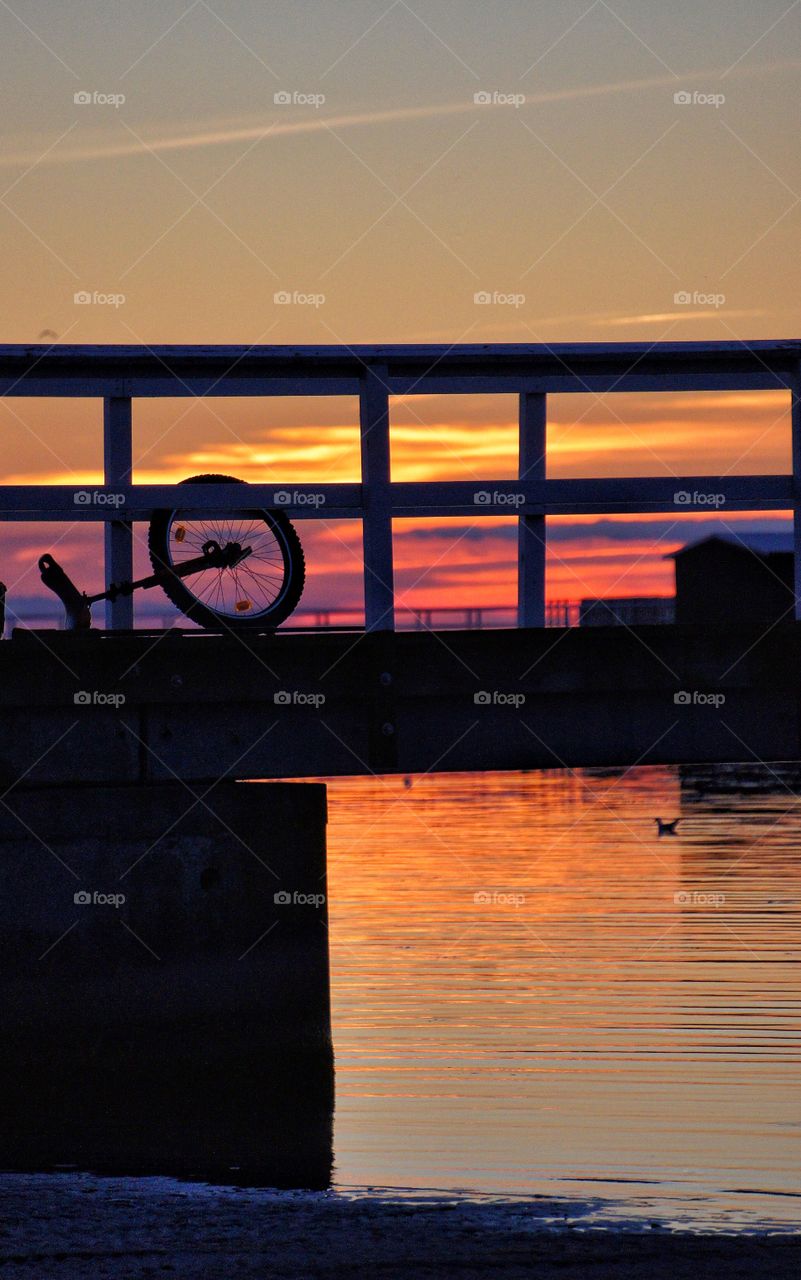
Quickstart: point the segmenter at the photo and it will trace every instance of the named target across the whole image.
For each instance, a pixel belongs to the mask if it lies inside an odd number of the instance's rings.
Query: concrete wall
[[[0,646],[0,784],[164,782],[232,777],[275,778],[349,774],[596,766],[801,758],[801,622],[772,627],[754,622],[722,627],[574,627],[556,636],[548,629],[447,632],[447,642],[425,631],[355,637],[350,633],[283,634],[245,639],[212,636],[154,639],[137,634],[106,639],[53,633],[46,644],[32,635]]]
[[[176,784],[10,792],[0,822],[0,1165],[41,1168],[63,1163],[110,1171],[186,1173],[287,1186],[325,1186],[330,1175],[333,1063],[330,1033],[324,785],[222,782],[209,790]]]

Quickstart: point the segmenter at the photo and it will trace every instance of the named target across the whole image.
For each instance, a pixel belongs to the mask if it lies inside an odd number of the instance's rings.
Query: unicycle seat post
[[[67,630],[87,630],[91,628],[91,607],[87,596],[79,590],[56,560],[50,554],[41,556],[38,563],[42,581],[48,587],[60,598],[65,610],[65,625]]]

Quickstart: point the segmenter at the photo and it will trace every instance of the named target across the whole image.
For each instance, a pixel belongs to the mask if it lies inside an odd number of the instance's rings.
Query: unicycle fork
[[[225,570],[235,568],[252,554],[252,549],[234,541],[222,546],[212,538],[203,544],[200,555],[138,580],[110,584],[105,591],[90,595],[80,590],[51,554],[42,555],[38,561],[42,582],[57,595],[65,609],[66,630],[88,630],[91,626],[91,606],[101,601],[113,601],[120,597],[132,595],[135,590],[163,587],[167,576],[182,579],[209,569]]]

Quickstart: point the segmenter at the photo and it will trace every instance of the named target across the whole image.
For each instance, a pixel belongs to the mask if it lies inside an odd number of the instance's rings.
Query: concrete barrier
[[[33,1168],[71,1165],[107,1172],[174,1173],[283,1186],[325,1187],[330,1177],[333,1086],[326,899],[325,786],[306,784],[221,782],[210,789],[179,784],[11,791],[0,814],[0,1166]]]

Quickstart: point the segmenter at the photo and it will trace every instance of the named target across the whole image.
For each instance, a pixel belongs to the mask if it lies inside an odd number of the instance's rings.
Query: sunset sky
[[[799,337],[801,182],[801,5],[780,0],[663,3],[659,0],[506,0],[495,6],[472,0],[216,0],[82,1],[77,7],[49,0],[0,0],[3,59],[0,221],[3,249],[3,343],[282,343],[639,341]],[[789,405],[780,393],[552,398],[548,466],[550,476],[710,474],[783,471],[789,469]],[[358,406],[354,400],[216,400],[205,403],[165,400],[134,405],[136,480],[162,480],[215,469],[254,481],[358,479]],[[664,554],[714,523],[700,517],[551,521],[548,593],[555,599],[671,592],[673,571]],[[512,397],[424,397],[393,403],[393,479],[501,479],[516,473],[516,406]],[[515,599],[514,521],[471,526],[463,521],[399,522],[396,539],[399,587],[416,604],[505,604]],[[84,482],[100,479],[102,409],[98,402],[14,400],[2,403],[1,482]],[[8,526],[1,530],[4,579],[20,597],[37,592],[36,556],[49,547],[90,587],[100,584],[99,529]],[[310,574],[304,604],[360,604],[360,528],[349,521],[302,526]],[[748,513],[725,518],[736,527],[780,527],[776,519]],[[76,304],[81,291],[101,300]]]

